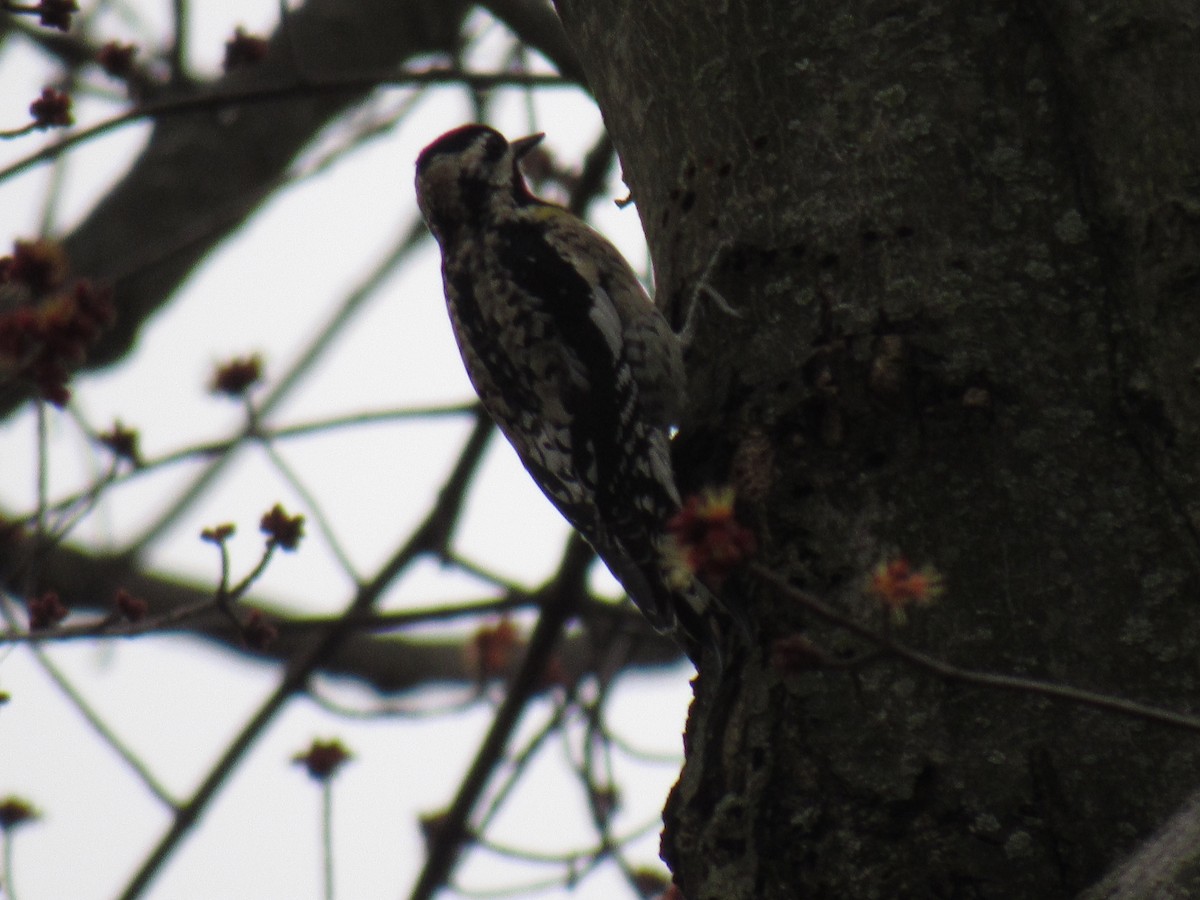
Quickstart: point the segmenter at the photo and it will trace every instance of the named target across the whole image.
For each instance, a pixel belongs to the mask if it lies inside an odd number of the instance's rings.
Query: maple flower
[[[106,447],[116,456],[137,465],[140,461],[139,446],[139,435],[136,430],[125,427],[120,420],[116,420],[110,430],[97,434],[97,440]]]
[[[339,768],[352,757],[348,750],[336,739],[328,741],[314,740],[306,752],[293,757],[293,762],[304,766],[311,778],[324,782],[332,778]]]
[[[39,97],[33,101],[29,108],[36,128],[43,129],[70,126],[74,121],[71,115],[71,98],[69,94],[46,86]]]
[[[518,628],[506,616],[493,626],[485,626],[476,631],[466,648],[470,662],[474,664],[482,680],[499,676],[508,671],[524,643]]]
[[[305,519],[303,515],[289,516],[280,504],[276,504],[271,510],[264,514],[260,522],[260,531],[268,536],[269,541],[277,545],[286,551],[294,551],[303,535],[303,528]]]
[[[117,588],[114,599],[114,605],[123,618],[129,622],[136,623],[144,619],[148,612],[148,605],[145,600],[132,594],[124,588]]]
[[[896,557],[880,562],[870,574],[869,591],[890,612],[894,623],[903,625],[906,620],[906,609],[912,606],[929,606],[943,593],[943,581],[941,575],[930,565],[915,570],[905,557]]]
[[[242,396],[253,386],[262,380],[262,358],[256,353],[246,357],[236,358],[218,366],[210,383],[210,391],[236,398]]]
[[[0,799],[0,830],[8,831],[40,817],[37,810],[26,800],[11,795]]]
[[[114,41],[109,41],[100,48],[96,55],[96,61],[107,74],[115,78],[125,78],[133,71],[133,58],[137,51],[136,45],[130,44],[124,44]]]
[[[756,552],[757,544],[754,533],[737,520],[735,510],[735,493],[731,487],[706,490],[688,497],[682,508],[667,524],[671,540],[667,552],[672,571],[670,575],[673,582],[687,584],[693,576],[699,576],[713,587],[719,587],[732,571]]]
[[[235,29],[234,37],[226,42],[223,69],[227,72],[253,65],[261,60],[266,56],[268,49],[268,42],[262,38],[246,33],[240,26]]]
[[[30,630],[34,631],[53,627],[67,617],[69,611],[56,592],[48,591],[29,600],[27,605]]]
[[[216,526],[203,529],[200,536],[202,540],[219,545],[224,543],[236,532],[236,526],[230,523],[226,523]]]

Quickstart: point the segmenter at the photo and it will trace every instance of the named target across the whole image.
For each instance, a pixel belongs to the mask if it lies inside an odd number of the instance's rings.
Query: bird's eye
[[[494,132],[487,135],[486,142],[484,146],[484,158],[489,162],[497,162],[503,157],[508,149],[508,142],[501,134]]]

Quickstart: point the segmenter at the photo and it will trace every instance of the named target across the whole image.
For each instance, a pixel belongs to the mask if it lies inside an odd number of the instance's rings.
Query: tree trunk
[[[1199,12],[1192,3],[1118,1],[1021,4],[734,3],[558,0],[559,10],[605,116],[652,249],[660,301],[675,313],[696,293],[702,313],[689,361],[693,403],[677,444],[685,483],[737,483],[740,518],[758,532],[760,563],[861,623],[880,628],[886,615],[863,590],[873,566],[900,554],[941,571],[947,592],[892,636],[954,665],[1051,681],[1181,710],[1193,702],[1197,678],[1200,499],[1200,304],[1200,93]],[[1033,695],[950,684],[886,652],[844,667],[872,648],[747,572],[724,589],[751,609],[758,633],[752,651],[729,661],[721,681],[702,671],[687,733],[688,763],[667,809],[663,851],[686,898],[1054,898],[1075,896],[1116,864],[1195,788],[1200,747],[1192,733]],[[782,664],[776,641],[802,633],[812,644],[812,669]],[[704,281],[740,313],[730,317],[699,286]]]

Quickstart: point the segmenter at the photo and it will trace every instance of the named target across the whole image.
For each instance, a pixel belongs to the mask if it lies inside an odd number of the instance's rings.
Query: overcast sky
[[[415,219],[411,166],[420,147],[471,115],[462,93],[447,89],[426,94],[403,122],[281,193],[196,271],[166,311],[145,328],[132,359],[72,386],[79,411],[97,429],[119,420],[138,430],[146,457],[233,434],[242,419],[238,405],[206,392],[214,363],[255,351],[264,356],[269,386]],[[495,708],[485,700],[445,717],[347,720],[299,699],[269,729],[148,893],[155,898],[320,897],[318,790],[289,760],[316,738],[338,737],[354,754],[335,787],[336,874],[340,896],[360,900],[401,897],[423,860],[416,818],[448,804]],[[0,648],[0,689],[13,697],[0,711],[0,797],[15,794],[36,804],[44,818],[15,834],[15,881],[21,900],[89,900],[114,896],[169,824],[165,811],[69,702],[29,647]],[[45,656],[177,798],[185,798],[278,680],[275,669],[175,636],[46,646]],[[432,241],[378,293],[272,422],[282,424],[355,411],[466,401],[472,397],[446,322]],[[282,455],[316,498],[358,575],[367,577],[423,515],[467,434],[464,421],[366,427],[287,443]],[[501,441],[494,441],[456,544],[482,565],[533,586],[553,571],[568,531]],[[615,759],[626,794],[617,833],[651,825],[630,858],[651,866],[657,858],[656,815],[676,774],[690,669],[682,665],[661,676],[623,678],[610,709],[614,728],[639,747],[668,758],[660,764]],[[218,486],[149,550],[158,569],[215,584],[219,564],[213,547],[198,540],[201,528],[232,521],[240,531],[231,546],[234,575],[254,565],[261,547],[257,519],[275,503],[312,515],[264,454],[245,451]],[[37,234],[54,176],[62,177],[52,231],[70,230],[137,152],[149,126],[131,124],[72,152],[57,175],[46,165],[0,184],[0,253]],[[581,752],[576,743],[551,742],[495,824],[493,840],[545,852],[586,847],[594,840],[578,782],[564,763]],[[255,593],[312,612],[337,612],[349,600],[353,582],[312,526],[299,552],[275,557]],[[197,474],[197,465],[180,465],[112,491],[71,538],[96,546],[121,547],[154,519]],[[599,135],[600,117],[580,92],[556,89],[536,97],[532,123],[526,97],[512,92],[498,107],[498,123],[512,137],[536,127],[564,160],[576,159]],[[197,74],[214,75],[234,26],[265,35],[276,27],[276,0],[246,0],[237,4],[192,3],[190,61]],[[0,422],[0,509],[21,513],[34,504],[36,429],[31,413]],[[21,125],[30,102],[55,76],[27,43],[10,39],[0,57],[0,129]],[[66,415],[50,414],[50,496],[64,497],[96,475],[97,459]],[[481,584],[422,566],[386,595],[385,608],[478,597]],[[145,22],[140,35],[127,15],[106,14],[95,22],[96,35],[144,44],[146,34],[166,35],[172,3],[131,0],[124,5]],[[460,883],[482,888],[538,881],[552,872],[474,853],[459,871]],[[635,209],[597,203],[597,224],[637,262],[645,258]],[[573,898],[627,897],[625,883],[611,872],[584,882]],[[57,135],[44,133],[0,143],[0,167],[33,152]],[[84,126],[120,112],[120,103],[78,96],[75,117]],[[371,109],[380,119],[414,101],[408,91],[380,91]],[[323,685],[346,704],[370,710],[378,699],[353,685]],[[493,25],[481,41],[478,66],[507,42],[503,29]],[[458,694],[406,698],[407,704],[433,708],[462,700]],[[345,136],[345,127],[297,165],[302,172]],[[529,737],[542,725],[531,716],[520,733]],[[534,707],[543,722],[551,706]]]

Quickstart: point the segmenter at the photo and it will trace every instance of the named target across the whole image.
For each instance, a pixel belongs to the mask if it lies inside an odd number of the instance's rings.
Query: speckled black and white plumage
[[[709,641],[712,627],[701,622],[712,596],[695,582],[681,590],[670,586],[663,555],[667,521],[681,506],[670,461],[669,434],[683,403],[684,377],[680,343],[624,259],[610,243],[567,210],[533,197],[518,169],[518,160],[540,140],[540,134],[512,142],[485,125],[467,125],[437,138],[418,157],[416,183],[419,206],[442,251],[444,284],[449,314],[467,372],[484,405],[546,496],[589,542],[654,626],[668,632],[682,625],[693,643]]]

